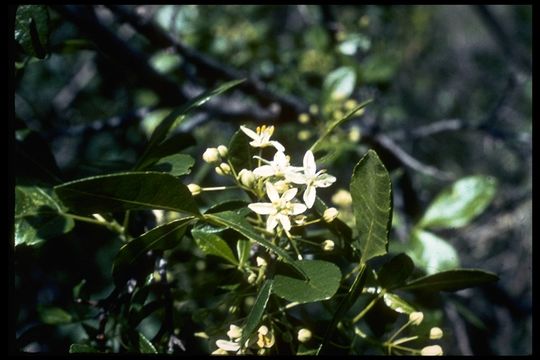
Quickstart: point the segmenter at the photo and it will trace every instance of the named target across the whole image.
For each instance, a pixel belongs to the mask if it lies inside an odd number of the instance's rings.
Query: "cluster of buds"
[[[227,333],[229,340],[218,339],[216,342],[217,349],[211,353],[214,355],[226,355],[235,354],[242,355],[255,353],[259,355],[264,355],[274,346],[275,342],[274,332],[265,325],[259,327],[256,334],[251,335],[249,339],[245,343],[243,347],[241,346],[240,341],[243,333],[243,329],[233,324],[231,324]]]

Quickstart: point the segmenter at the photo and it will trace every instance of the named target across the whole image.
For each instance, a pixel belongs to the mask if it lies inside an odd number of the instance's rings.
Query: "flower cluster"
[[[316,189],[328,187],[336,181],[335,177],[325,173],[325,169],[317,171],[314,154],[309,149],[304,155],[302,167],[291,166],[290,157],[285,154],[285,148],[279,142],[270,140],[274,130],[273,126],[268,127],[264,126],[257,128],[256,132],[242,125],[241,130],[252,139],[250,145],[257,148],[273,147],[277,150],[271,161],[255,156],[261,165],[252,171],[256,179],[261,179],[264,184],[267,196],[270,202],[260,202],[247,205],[251,210],[260,215],[268,215],[266,222],[266,231],[273,231],[278,225],[287,232],[291,229],[291,218],[303,213],[308,209],[313,207],[316,197]],[[294,185],[305,185],[302,198],[304,203],[294,202],[295,197],[299,192],[299,188]],[[244,168],[239,174],[250,174]]]
[[[275,337],[272,330],[271,330],[265,325],[260,326],[256,334],[253,334],[245,343],[243,349],[240,343],[242,335],[243,329],[233,324],[231,324],[227,333],[229,340],[218,339],[216,342],[217,349],[211,354],[216,355],[227,355],[231,353],[236,354],[248,354],[256,351],[257,354],[262,355],[275,344]]]

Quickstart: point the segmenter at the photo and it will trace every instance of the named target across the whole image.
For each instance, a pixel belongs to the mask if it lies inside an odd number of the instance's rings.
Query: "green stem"
[[[364,309],[352,320],[352,324],[354,324],[356,323],[365,316],[365,315],[376,303],[378,301],[383,297],[387,290],[383,289]]]
[[[123,235],[124,231],[123,227],[118,224],[119,223],[113,222],[102,221],[86,217],[68,213],[64,213],[61,215],[83,222],[90,223],[106,227],[110,230],[115,232],[121,235]]]

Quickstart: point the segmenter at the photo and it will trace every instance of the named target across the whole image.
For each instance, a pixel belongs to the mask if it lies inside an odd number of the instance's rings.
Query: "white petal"
[[[285,150],[284,146],[277,141],[269,141],[269,143],[275,147],[278,151],[282,152],[286,151]]]
[[[296,184],[306,184],[307,182],[306,178],[304,174],[292,171],[289,171],[285,173],[285,177],[287,180]]]
[[[262,147],[262,143],[261,139],[255,139],[249,143],[252,147]]]
[[[256,213],[263,215],[275,214],[276,213],[276,209],[274,207],[271,203],[252,203],[254,204],[249,204],[248,207],[250,209]]]
[[[264,165],[262,166],[257,168],[253,170],[253,172],[256,176],[263,177],[267,177],[271,176],[275,174],[275,171],[273,167],[269,165]]]
[[[281,200],[287,202],[292,200],[298,191],[298,189],[296,188],[291,188],[283,193],[281,197]]]
[[[266,184],[267,195],[269,199],[273,202],[276,202],[280,200],[280,197],[278,192],[273,185],[273,184],[268,181]]]
[[[279,221],[284,229],[287,231],[290,231],[291,227],[291,223],[289,217],[283,214],[277,214]]]
[[[305,154],[303,160],[304,170],[306,177],[312,177],[315,175],[316,171],[316,164],[315,162],[313,153],[309,149]]]
[[[270,215],[267,220],[266,229],[267,231],[271,231],[277,226],[278,222],[276,215]]]
[[[224,340],[218,340],[217,339],[216,344],[218,347],[219,348],[228,351],[236,351],[240,349],[240,344],[235,342]]]
[[[256,132],[244,126],[240,126],[240,129],[249,137],[254,140],[258,139],[259,137]]]
[[[297,215],[303,213],[307,209],[306,205],[302,204],[292,204],[291,215]]]
[[[323,175],[319,175],[314,183],[315,186],[318,187],[327,187],[329,186],[336,181],[336,178],[334,176],[327,174],[321,174]]]
[[[286,167],[288,164],[286,155],[281,151],[277,151],[274,156],[273,161],[275,165]]]
[[[308,186],[305,191],[303,195],[303,199],[308,208],[310,208],[313,206],[316,196],[316,188],[312,186]]]

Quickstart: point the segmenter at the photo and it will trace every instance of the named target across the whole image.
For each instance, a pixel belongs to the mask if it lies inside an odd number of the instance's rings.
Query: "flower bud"
[[[286,181],[282,180],[280,180],[273,184],[275,189],[281,194],[288,190],[289,190],[289,185]]]
[[[433,327],[432,329],[431,327],[429,338],[433,340],[441,339],[443,336],[443,330],[438,327]]]
[[[202,157],[205,162],[212,164],[212,163],[216,163],[220,161],[219,153],[217,148],[207,148],[205,152],[203,153]]]
[[[258,329],[258,333],[262,335],[267,335],[269,331],[267,327],[268,326],[263,325]]]
[[[308,140],[311,136],[311,131],[309,130],[300,130],[298,134],[298,140],[303,141],[304,141]]]
[[[261,257],[257,257],[256,260],[257,266],[259,267],[263,267],[267,266],[267,263],[265,259]]]
[[[231,169],[229,165],[226,163],[222,162],[219,166],[215,168],[215,170],[217,174],[222,176],[227,175],[231,173]]]
[[[249,188],[253,185],[256,179],[256,178],[252,171],[246,169],[242,169],[238,175],[241,184]]]
[[[352,99],[348,99],[344,104],[344,108],[349,111],[353,110],[358,104],[356,100]]]
[[[255,283],[257,279],[257,275],[255,273],[251,273],[248,277],[247,280],[249,284],[253,284]]]
[[[421,355],[424,356],[441,356],[443,355],[443,351],[441,347],[438,345],[434,345],[430,346],[427,346],[421,349]]]
[[[338,216],[339,212],[336,208],[332,207],[330,207],[325,210],[323,214],[323,218],[325,222],[329,223],[331,222]]]
[[[305,124],[309,122],[310,120],[310,119],[309,115],[305,113],[301,113],[298,117],[298,121],[302,124]]]
[[[334,241],[330,240],[325,240],[321,245],[324,251],[333,251],[335,246],[335,245]]]
[[[223,158],[227,157],[228,153],[228,148],[224,145],[219,145],[217,148],[219,155]]]
[[[188,185],[187,186],[192,195],[195,196],[201,193],[201,187],[198,185],[193,183]]]
[[[348,139],[352,142],[357,142],[360,140],[361,136],[361,132],[359,127],[357,126],[352,126],[348,134]]]
[[[312,335],[311,331],[309,329],[303,328],[299,330],[297,336],[298,341],[299,341],[302,343],[308,342],[311,339]]]
[[[352,203],[352,197],[349,191],[348,191],[344,189],[340,189],[333,195],[331,201],[335,204],[339,206],[346,207],[351,205]]]
[[[409,321],[414,325],[420,325],[423,320],[424,316],[422,312],[412,312],[409,316]]]
[[[233,324],[231,324],[228,333],[227,331],[227,336],[232,339],[240,338],[242,335],[242,328],[239,327]]]

